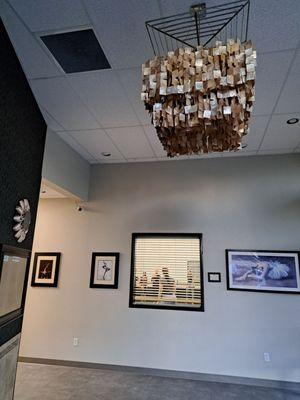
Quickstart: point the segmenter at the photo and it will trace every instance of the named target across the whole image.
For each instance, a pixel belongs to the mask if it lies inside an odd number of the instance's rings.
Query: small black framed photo
[[[119,253],[103,252],[93,252],[92,255],[91,269],[90,282],[90,288],[99,288],[118,289],[119,260]]]
[[[32,276],[31,286],[40,287],[57,287],[58,285],[59,268],[60,264],[61,253],[55,252],[38,252],[40,253],[35,253]]]
[[[221,281],[221,273],[219,272],[208,272],[208,282],[216,283],[220,283]]]
[[[289,293],[300,294],[300,281],[299,258],[299,252],[293,251],[233,250],[226,250],[227,284],[227,289],[232,290],[280,293]]]

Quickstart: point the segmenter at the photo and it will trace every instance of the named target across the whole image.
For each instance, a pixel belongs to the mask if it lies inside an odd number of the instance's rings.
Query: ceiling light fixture
[[[101,155],[105,157],[110,157],[111,155],[111,153],[107,152],[102,152]]]
[[[141,98],[150,114],[160,140],[169,157],[180,155],[240,150],[243,136],[248,133],[250,116],[255,98],[254,86],[255,80],[256,54],[251,42],[247,40],[249,1],[241,0],[231,4],[206,8],[205,3],[191,7],[190,12],[146,22],[146,26],[153,49],[155,58],[146,62],[142,67],[143,79]],[[187,47],[178,48],[178,44]]]
[[[291,118],[287,120],[287,124],[295,124],[299,122],[299,119],[297,118]]]

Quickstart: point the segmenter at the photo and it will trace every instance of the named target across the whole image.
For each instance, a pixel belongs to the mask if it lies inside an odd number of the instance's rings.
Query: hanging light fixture
[[[248,133],[250,116],[252,111],[255,94],[254,90],[256,59],[256,52],[253,48],[251,41],[246,41],[248,25],[249,1],[239,1],[225,5],[207,8],[204,3],[191,7],[190,13],[173,16],[147,22],[146,26],[155,55],[153,59],[142,65],[143,83],[141,97],[151,117],[161,143],[169,156],[238,150],[242,148],[242,137]]]

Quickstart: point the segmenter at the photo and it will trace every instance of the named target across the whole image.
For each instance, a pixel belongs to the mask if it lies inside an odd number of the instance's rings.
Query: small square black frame
[[[202,242],[202,233],[152,233],[146,232],[148,233],[132,233],[131,256],[131,267],[130,282],[129,303],[129,307],[132,308],[155,309],[159,310],[160,309],[178,311],[185,311],[204,312],[204,286],[203,279]],[[143,237],[168,237],[187,238],[187,237],[199,239],[199,248],[200,270],[200,297],[201,303],[199,308],[186,307],[162,305],[156,305],[136,304],[133,302],[134,282],[135,278],[134,274],[135,260],[135,245],[136,239]]]
[[[58,282],[60,263],[61,253],[59,252],[37,252],[36,254],[35,252],[33,267],[31,285],[33,287],[56,287],[58,286]],[[43,256],[56,257],[55,268],[55,272],[54,279],[53,283],[37,283],[35,280],[36,272],[38,261],[39,256]]]
[[[119,288],[118,287],[119,267],[119,263],[120,253],[116,252],[93,252],[92,255],[91,266],[90,283],[89,287],[92,288],[115,289]],[[111,257],[115,257],[115,268],[114,283],[113,285],[103,284],[95,284],[94,282],[95,266],[95,261],[97,256],[103,257],[107,257],[105,256]]]
[[[300,294],[300,292],[292,291],[264,290],[256,289],[252,289],[234,288],[230,287],[229,270],[229,253],[232,252],[243,252],[264,253],[292,253],[297,254],[298,258],[299,270],[300,272],[300,253],[299,251],[283,250],[252,250],[246,249],[248,250],[242,249],[226,249],[225,251],[226,265],[226,272],[227,290],[234,291],[258,292],[263,293],[289,294],[298,295]]]
[[[208,282],[213,283],[220,283],[221,281],[221,273],[219,272],[208,272]],[[216,280],[212,279],[211,275],[212,276],[213,275],[218,275],[218,279]]]

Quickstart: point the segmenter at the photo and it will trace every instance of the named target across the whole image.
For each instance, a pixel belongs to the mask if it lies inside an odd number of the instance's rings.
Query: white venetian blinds
[[[201,261],[200,255],[201,243],[201,235],[192,236],[164,235],[141,235],[139,238],[138,234],[132,239],[135,240],[133,250],[133,278],[131,298],[132,305],[141,305],[153,307],[158,306],[192,309],[201,309],[202,303],[200,275]]]

